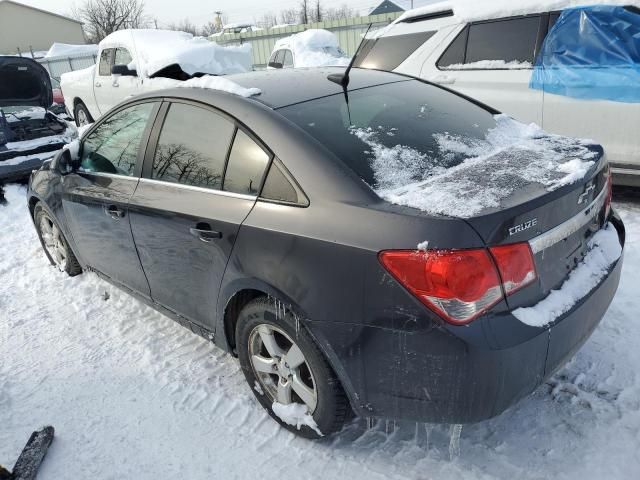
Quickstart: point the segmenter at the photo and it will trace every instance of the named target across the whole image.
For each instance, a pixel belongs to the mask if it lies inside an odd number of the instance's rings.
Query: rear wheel
[[[75,276],[82,272],[82,268],[69,246],[62,232],[56,223],[44,209],[40,203],[35,205],[34,214],[34,218],[37,231],[46,254],[51,263],[61,271],[65,272],[70,276]]]
[[[78,102],[74,109],[74,116],[76,125],[79,127],[88,125],[94,122],[94,121],[86,106],[82,102]]]
[[[340,430],[350,410],[345,394],[335,374],[307,331],[297,324],[293,314],[272,300],[262,297],[252,301],[243,308],[239,315],[236,330],[236,340],[239,359],[246,379],[257,398],[270,415],[285,428],[306,438],[317,438]]]

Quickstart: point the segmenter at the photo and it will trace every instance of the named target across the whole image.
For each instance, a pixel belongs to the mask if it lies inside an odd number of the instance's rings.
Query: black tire
[[[74,110],[74,118],[76,126],[78,127],[89,124],[94,122],[94,120],[87,108],[82,101],[76,103]],[[80,123],[79,117],[86,119],[86,123]]]
[[[51,264],[71,276],[75,276],[82,273],[82,269],[76,257],[70,247],[58,225],[52,217],[43,207],[41,203],[37,203],[34,208],[34,221],[39,238],[44,251]],[[53,247],[48,239],[50,234],[57,246]],[[47,228],[46,225],[50,226],[51,232],[42,231]],[[58,247],[60,255],[56,254]],[[57,250],[55,251],[49,251],[53,249]]]
[[[303,437],[313,439],[332,434],[340,430],[351,413],[351,409],[343,389],[337,377],[310,335],[301,324],[297,323],[293,314],[271,298],[261,297],[251,301],[240,311],[236,327],[236,346],[240,363],[249,386],[260,403],[279,424],[288,430]],[[287,335],[276,333],[284,347],[288,347],[286,336],[298,346],[303,355],[305,363],[300,367],[310,372],[317,398],[317,402],[312,416],[321,434],[307,425],[301,425],[299,429],[295,426],[284,422],[273,410],[274,395],[268,391],[272,386],[266,385],[263,377],[274,377],[277,384],[279,374],[259,374],[254,369],[250,356],[254,337],[258,327],[266,324]],[[293,402],[303,404],[293,389]]]

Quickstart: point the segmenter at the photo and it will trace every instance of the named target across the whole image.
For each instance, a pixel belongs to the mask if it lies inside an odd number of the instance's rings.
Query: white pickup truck
[[[251,47],[247,44],[233,47],[222,47],[201,37],[194,37],[189,33],[173,31],[137,29],[118,31],[106,37],[99,45],[98,64],[86,69],[62,74],[61,85],[67,110],[74,118],[78,126],[91,123],[127,97],[156,89],[165,88],[176,82],[204,75],[220,75],[245,72],[252,69]]]

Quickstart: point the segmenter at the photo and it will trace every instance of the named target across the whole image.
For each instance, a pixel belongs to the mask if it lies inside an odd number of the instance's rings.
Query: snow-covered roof
[[[246,72],[252,70],[251,46],[249,45],[223,47],[202,37],[195,37],[190,33],[175,31],[148,29],[120,30],[109,35],[98,45],[102,48],[126,47],[133,56],[135,67],[139,76],[148,77],[173,64],[178,64],[184,72],[190,75],[197,73],[204,73],[216,75]]]
[[[338,40],[336,36],[328,30],[320,29],[311,29],[283,38],[277,41],[274,47],[274,51],[283,48],[291,49],[294,55],[296,67],[309,67],[333,65],[347,65],[349,62],[349,58],[343,55],[336,54],[340,51]],[[328,52],[327,49],[332,49],[333,54]]]
[[[250,23],[245,23],[240,22],[236,23],[230,23],[223,25],[223,29],[231,29],[242,28],[253,27],[254,25]]]
[[[584,6],[602,4],[619,5],[640,4],[637,0],[516,0],[454,0],[438,2],[410,10],[401,15],[394,23],[400,23],[408,19],[453,9],[454,15],[452,19],[458,23],[507,17],[511,16],[531,14],[564,9],[571,7]]]

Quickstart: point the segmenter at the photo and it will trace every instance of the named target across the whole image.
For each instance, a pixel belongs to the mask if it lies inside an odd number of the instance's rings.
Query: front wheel
[[[74,111],[74,115],[76,126],[80,127],[88,125],[94,122],[92,117],[86,106],[82,102],[78,102],[75,106]]]
[[[350,410],[346,396],[335,374],[307,331],[297,322],[292,313],[271,299],[263,297],[252,301],[243,308],[239,315],[236,330],[236,342],[240,363],[247,381],[258,400],[273,418],[290,431],[306,438],[317,438],[340,430]]]
[[[65,272],[70,276],[75,276],[82,272],[82,268],[69,246],[62,232],[59,227],[49,214],[44,209],[40,203],[35,205],[34,214],[34,220],[37,232],[49,261],[61,271]]]

